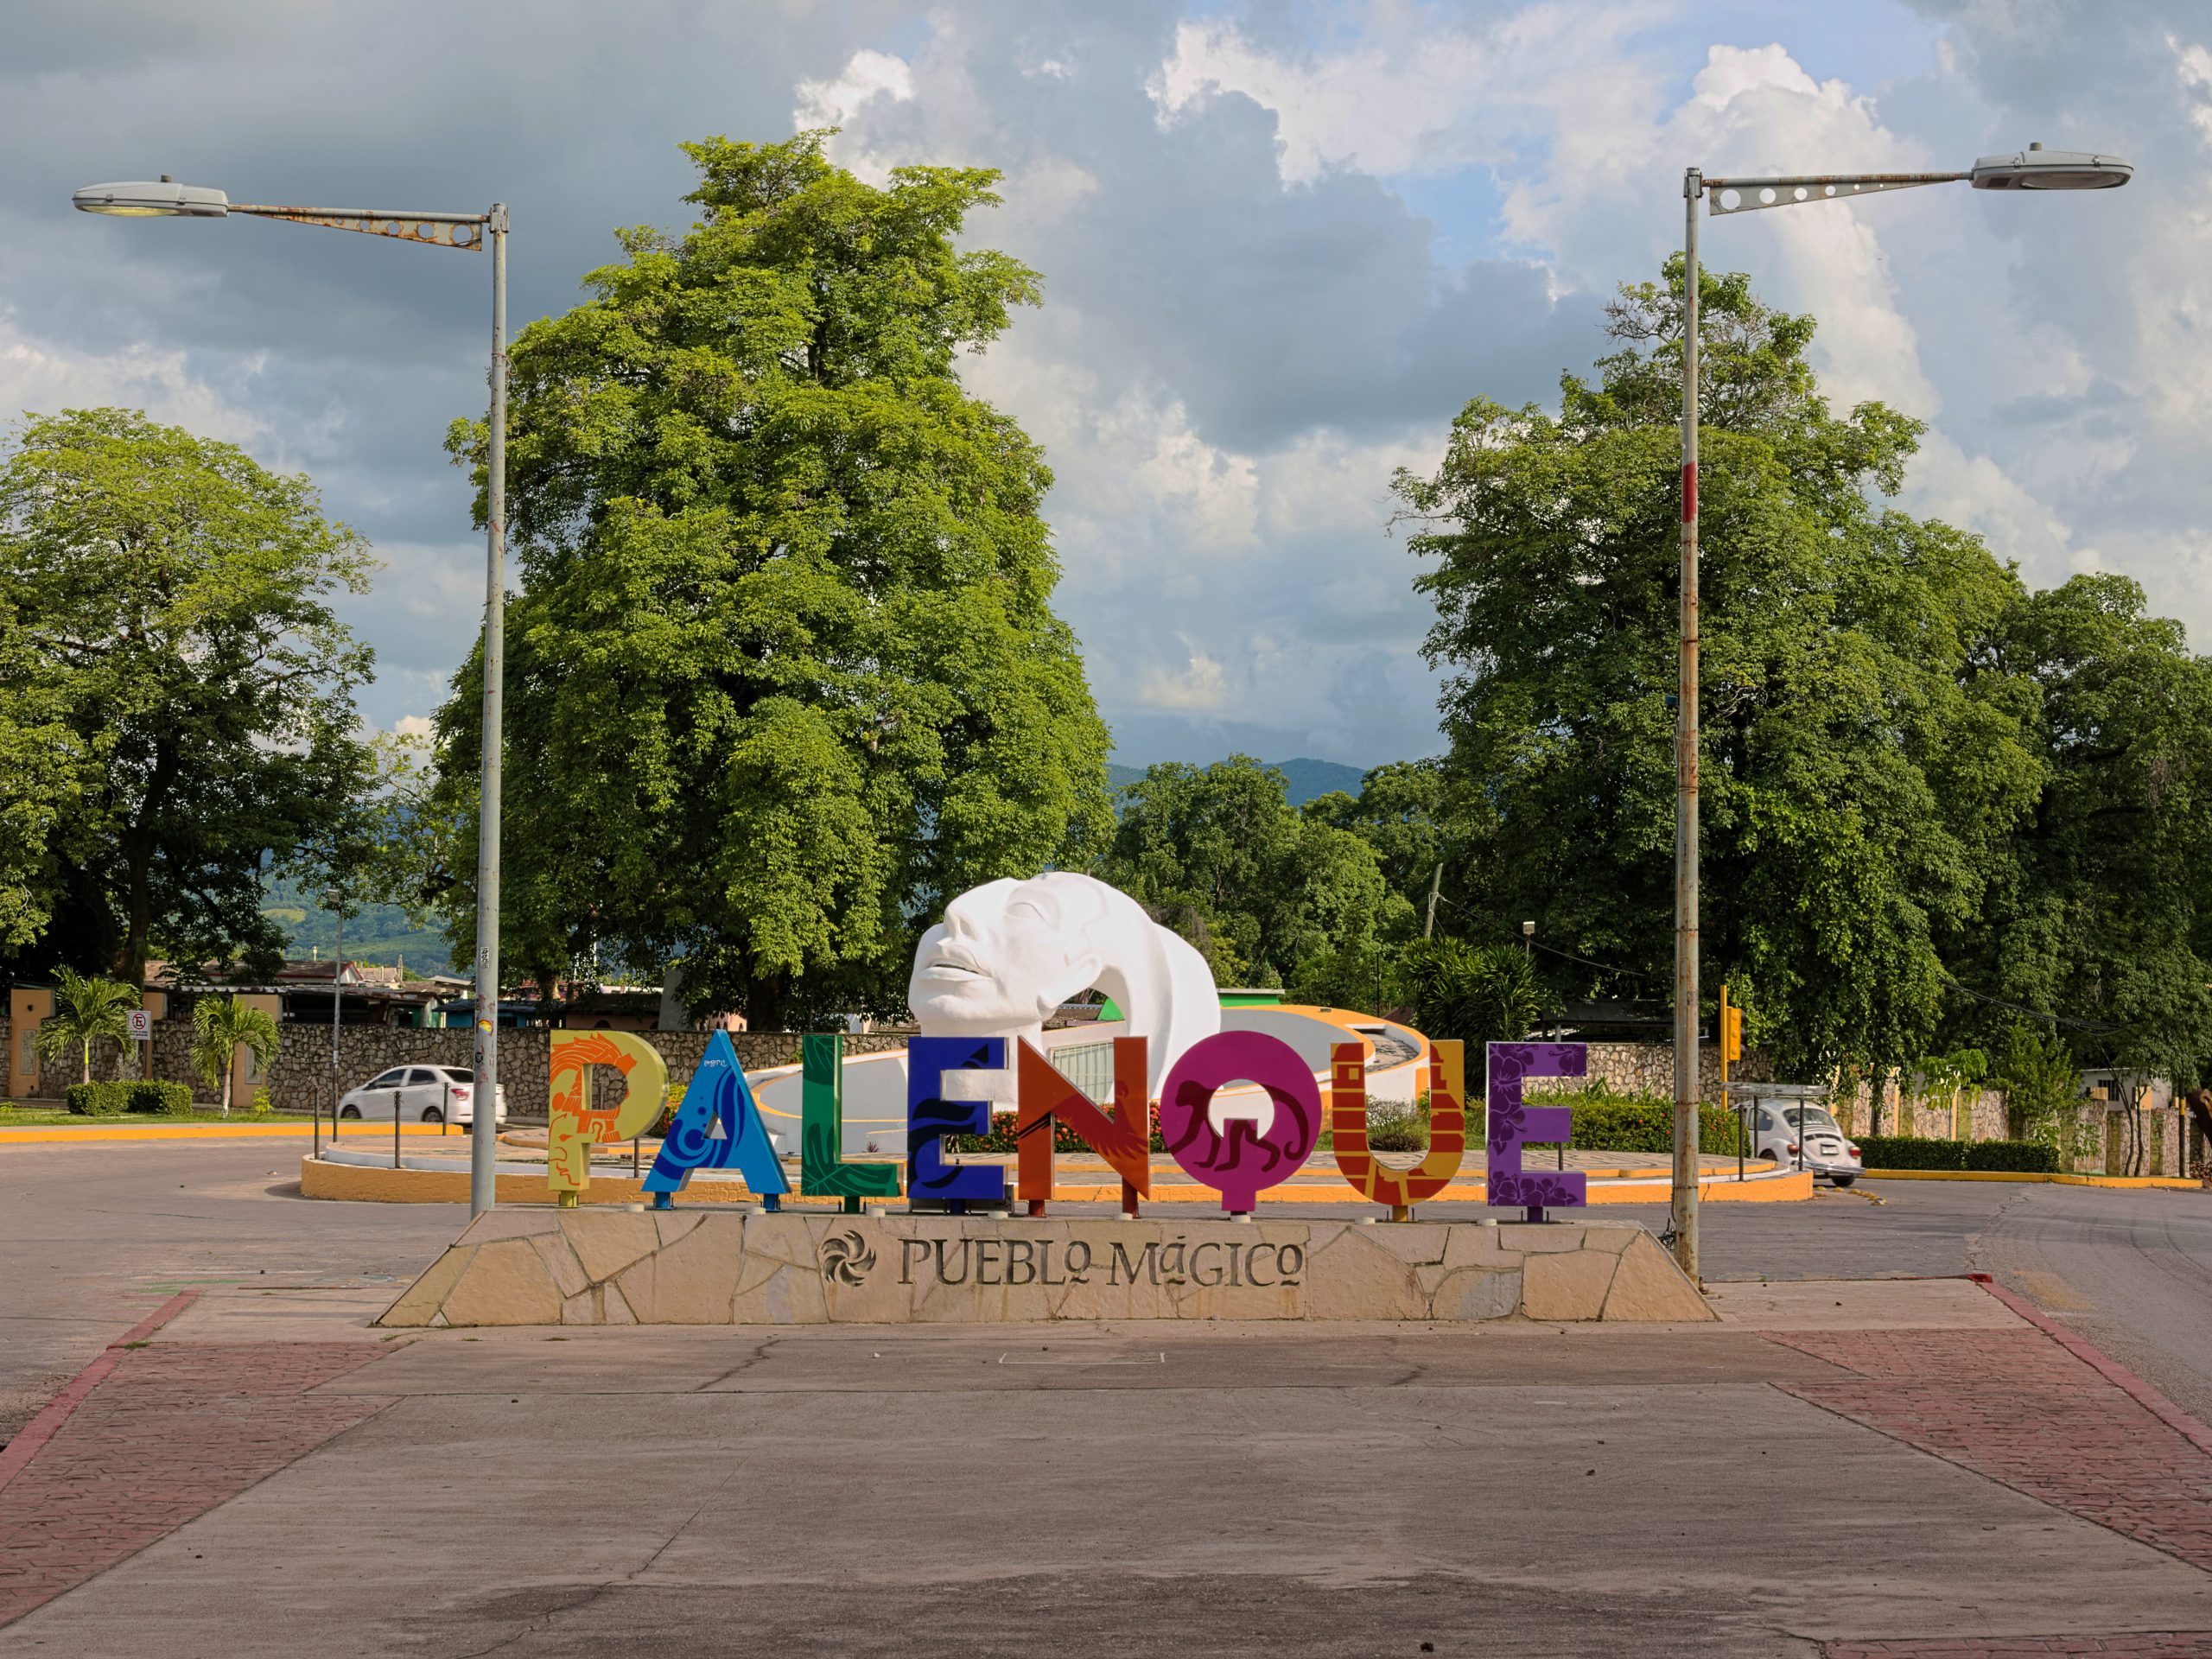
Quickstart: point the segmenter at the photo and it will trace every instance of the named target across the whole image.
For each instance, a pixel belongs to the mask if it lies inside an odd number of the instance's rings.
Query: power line
[[[1524,936],[1523,942],[1552,955],[1608,972],[1647,981],[1656,981],[1660,976],[1631,969],[1602,963],[1552,946],[1530,936]],[[1439,895],[1442,903],[1478,923],[1494,925],[1493,918],[1475,912],[1449,898]]]
[[[2069,1018],[2031,1007],[1975,990],[1944,975],[1938,975],[1942,982],[1952,989],[1976,1001],[2038,1019],[2092,1033],[2109,1033],[2124,1030],[2122,1027]]]

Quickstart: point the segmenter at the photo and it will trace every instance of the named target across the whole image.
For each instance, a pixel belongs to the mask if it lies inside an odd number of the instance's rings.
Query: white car
[[[1786,1105],[1777,1102],[1771,1105],[1761,1102],[1751,1112],[1751,1155],[1772,1160],[1784,1168],[1806,1168],[1840,1188],[1848,1188],[1863,1172],[1859,1147],[1850,1141],[1827,1108],[1808,1103]]]
[[[340,1101],[337,1116],[342,1120],[391,1121],[396,1111],[404,1122],[471,1124],[476,1087],[472,1069],[442,1065],[411,1064],[393,1068],[346,1093]],[[494,1127],[505,1124],[507,1112],[504,1085],[499,1085],[495,1107]]]

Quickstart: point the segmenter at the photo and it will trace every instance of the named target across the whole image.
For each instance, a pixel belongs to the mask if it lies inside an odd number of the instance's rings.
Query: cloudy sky
[[[1539,398],[1603,349],[1598,323],[1612,284],[1651,275],[1681,236],[1680,173],[1953,169],[2028,142],[2119,151],[2139,167],[2131,188],[2088,197],[1986,197],[1957,187],[1707,222],[1707,263],[1750,271],[1769,300],[1820,315],[1819,364],[1840,403],[1876,395],[1933,423],[1907,505],[1974,528],[2039,584],[2087,569],[2125,570],[2212,645],[2212,9],[2190,0],[1700,0],[1201,4],[1161,0],[630,0],[458,4],[449,0],[79,0],[10,10],[0,34],[0,410],[129,403],[315,477],[330,509],[371,537],[385,564],[373,593],[346,608],[379,656],[365,711],[385,728],[427,714],[479,626],[481,548],[440,439],[449,417],[482,409],[489,270],[482,256],[271,223],[103,220],[69,211],[76,185],[167,172],[249,200],[459,210],[510,203],[515,322],[567,308],[620,224],[684,225],[683,138],[842,125],[834,153],[865,175],[912,160],[999,167],[1007,200],[971,228],[1042,270],[1047,302],[966,373],[1046,445],[1059,480],[1048,505],[1066,574],[1060,593],[1123,761],[1214,758],[1233,748],[1372,764],[1439,747],[1414,561],[1386,530],[1391,470],[1433,466],[1449,416],[1469,396]]]

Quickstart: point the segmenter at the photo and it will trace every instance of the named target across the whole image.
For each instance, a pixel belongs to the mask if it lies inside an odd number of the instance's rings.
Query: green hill
[[[344,955],[350,959],[405,967],[410,973],[424,976],[450,973],[449,949],[442,931],[415,927],[400,907],[372,905],[345,921]],[[315,896],[278,880],[267,884],[261,912],[286,931],[285,955],[295,957],[332,957],[339,943],[337,917],[322,908]]]

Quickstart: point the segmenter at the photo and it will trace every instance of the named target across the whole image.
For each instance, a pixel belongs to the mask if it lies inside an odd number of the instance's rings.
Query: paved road
[[[0,1438],[105,1344],[181,1284],[249,1279],[265,1273],[410,1278],[451,1238],[464,1219],[458,1206],[319,1205],[296,1198],[296,1151],[288,1146],[196,1142],[185,1146],[0,1146]],[[1703,1211],[1704,1268],[1710,1280],[1945,1275],[1985,1270],[2062,1318],[2212,1422],[2212,1192],[2089,1189],[1993,1183],[1901,1182],[1866,1183],[1848,1193],[1822,1189],[1809,1204],[1710,1204]],[[1605,1216],[1663,1229],[1663,1206],[1607,1205]],[[1490,1214],[1473,1205],[1425,1208],[1439,1220]],[[1283,1214],[1343,1215],[1343,1205],[1284,1206]]]
[[[453,1206],[327,1205],[297,1198],[298,1149],[289,1141],[10,1145],[0,1146],[0,1441],[5,1439],[107,1344],[183,1286],[248,1280],[266,1274],[386,1275],[399,1284],[416,1274],[465,1220]]]
[[[1821,1190],[1809,1205],[1711,1205],[1702,1211],[1703,1275],[1711,1280],[1843,1278],[1989,1273],[2158,1385],[2202,1420],[2212,1423],[2212,1192],[2118,1190],[2004,1183],[1895,1181],[1864,1183],[1849,1193]],[[1630,1206],[1607,1211],[1663,1229],[1666,1213],[1657,1207]]]

